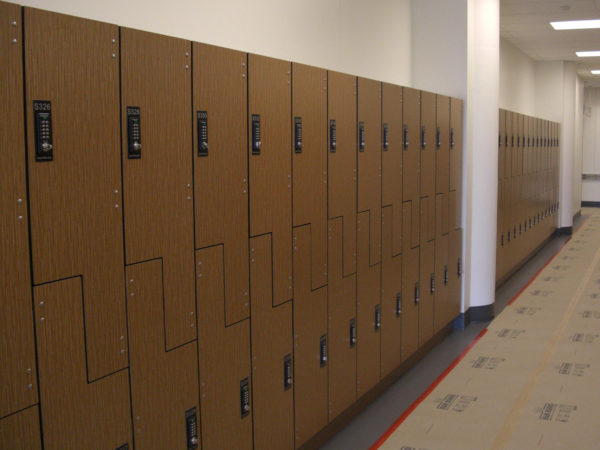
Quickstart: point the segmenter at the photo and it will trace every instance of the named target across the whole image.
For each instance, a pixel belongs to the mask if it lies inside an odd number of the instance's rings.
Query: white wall
[[[410,0],[379,0],[375,1],[353,0],[149,0],[117,0],[87,1],[81,0],[23,0],[16,3],[135,28],[284,59],[403,85],[410,85],[411,39]]]
[[[465,99],[467,94],[467,0],[412,0],[412,30],[411,34],[412,42],[411,78],[413,87],[459,98]]]
[[[583,144],[582,159],[583,173],[590,174],[600,174],[600,88],[586,87],[584,97],[583,132]],[[582,201],[600,202],[600,180],[585,180],[582,185]]]
[[[500,73],[499,96],[499,108],[517,112],[532,116],[536,115],[535,105],[536,89],[536,73],[535,62],[516,47],[506,40],[502,38],[500,40]]]
[[[539,61],[535,63],[535,74],[536,86],[535,95],[535,116],[541,118],[561,123],[563,119],[563,112],[564,98],[563,94],[564,80],[564,62],[560,61]]]

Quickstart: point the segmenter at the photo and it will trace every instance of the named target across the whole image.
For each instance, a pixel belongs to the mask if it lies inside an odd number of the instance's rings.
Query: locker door
[[[264,235],[249,239],[251,256],[250,265],[251,308],[252,388],[254,433],[254,448],[262,449],[279,448],[294,448],[293,395],[292,318],[292,301],[274,307],[273,284],[273,269],[275,257],[271,235]]]
[[[436,153],[436,179],[435,183],[436,193],[442,195],[445,207],[440,211],[443,215],[436,215],[436,236],[447,234],[449,229],[448,214],[448,200],[450,168],[449,138],[450,116],[450,100],[448,96],[437,95],[436,116],[435,155]]]
[[[393,230],[393,205],[382,208],[382,246],[383,250],[382,257],[381,275],[382,279],[381,288],[381,377],[383,378],[401,364],[401,330],[402,322],[401,318],[402,284],[402,256],[393,254],[392,240],[394,235]]]
[[[358,337],[357,344],[357,396],[361,396],[370,390],[380,379],[380,329],[382,325],[381,318],[381,264],[369,265],[369,240],[370,236],[369,229],[369,212],[358,213],[357,220],[357,248],[358,252],[357,275],[357,333]]]
[[[328,156],[328,219],[342,217],[343,229],[343,276],[346,277],[356,272],[356,224],[357,198],[356,194],[357,178],[357,158],[356,139],[357,135],[356,110],[357,94],[356,77],[335,72],[328,71],[328,119],[329,133]]]
[[[327,284],[327,144],[327,74],[326,70],[295,63],[293,63],[292,106],[293,162],[293,226],[310,224],[311,242],[311,285],[313,290]]]
[[[403,154],[402,135],[402,87],[382,82],[382,128],[383,140],[382,165],[382,206],[392,206],[388,213],[388,220],[392,229],[390,237],[391,255],[396,256],[402,252],[402,161]],[[384,243],[383,248],[382,252],[386,252]]]
[[[19,450],[41,450],[41,441],[39,419],[39,410],[37,405],[6,417],[0,420],[0,448],[4,449]]]
[[[327,320],[327,286],[312,290],[311,284],[311,225],[294,228],[294,296],[293,307],[294,339],[295,441],[297,449],[327,424],[328,408]]]
[[[505,172],[505,148],[506,120],[506,111],[500,108],[499,113],[499,128],[498,151],[498,179],[503,181]]]
[[[370,266],[381,261],[381,160],[382,155],[381,136],[381,83],[373,80],[358,78],[358,158],[358,213],[369,212],[365,220],[369,220],[369,260]]]
[[[44,449],[88,448],[92,445],[99,448],[117,448],[126,444],[132,445],[128,371],[121,370],[92,382],[85,358],[85,338],[83,315],[83,281],[81,276],[34,287],[34,299],[39,372],[41,415],[43,426]]]
[[[3,297],[0,303],[0,359],[3,367],[0,371],[0,418],[37,402],[37,384],[31,301],[31,290],[27,205],[23,101],[23,88],[21,7],[13,4],[0,3],[0,50],[2,65],[5,69],[0,72],[0,104],[2,111],[11,112],[4,115],[4,125],[0,130],[0,151],[3,156],[0,160],[0,233],[3,238],[0,247],[0,287]],[[17,40],[16,44],[11,43],[13,39]]]
[[[433,240],[425,243],[420,246],[420,257],[419,261],[420,283],[421,289],[420,293],[419,314],[419,346],[423,345],[433,336],[434,316],[434,301],[436,284],[435,269],[435,241]]]
[[[131,265],[126,268],[127,280],[127,303],[130,344],[130,373],[132,408],[136,446],[143,448],[159,447],[164,448],[185,448],[189,441],[201,442],[198,432],[187,435],[186,425],[187,419],[195,421],[197,431],[200,423],[198,381],[197,346],[192,342],[168,351],[165,347],[165,337],[163,300],[163,262],[158,259],[147,262]]]
[[[90,379],[96,379],[127,366],[126,342],[120,339],[126,332],[125,304],[123,300],[124,272],[121,195],[121,169],[119,151],[119,30],[116,26],[35,9],[24,8],[25,37],[26,97],[28,160],[33,282],[39,284],[75,276],[83,277],[85,305],[86,351]],[[40,147],[39,157],[46,160],[36,161],[34,102],[39,110],[50,107],[52,161],[48,161],[48,152]],[[36,116],[40,127],[47,127],[43,111],[38,111]]]
[[[219,245],[196,251],[196,264],[198,327],[198,358],[201,402],[202,448],[245,449],[252,449],[252,388],[250,342],[250,320],[243,320],[233,325],[226,325],[226,293],[224,281],[227,273],[224,263],[225,255],[225,245]]]
[[[402,293],[401,297],[402,307],[402,359],[405,360],[417,350],[418,346],[419,302],[420,287],[419,282],[419,247],[414,248],[410,248],[410,245],[404,245],[402,256]],[[412,217],[415,213],[412,207],[412,202],[403,202],[404,242],[409,242],[408,236],[411,231],[407,225],[413,222]]]
[[[436,95],[430,92],[421,91],[420,96],[420,128],[418,141],[420,145],[420,197],[426,197],[433,198],[436,192],[436,172],[435,168],[436,160],[436,155],[435,151],[436,147]]]
[[[333,420],[356,400],[356,346],[351,337],[356,328],[356,274],[344,277],[343,267],[344,253],[344,222],[343,217],[328,220],[328,341],[329,353],[328,357],[329,375],[329,422]],[[356,219],[352,222],[356,224]]]
[[[126,258],[128,264],[159,258],[163,259],[166,343],[168,350],[196,338],[195,319],[191,313],[195,311],[193,259],[193,203],[190,110],[191,87],[190,54],[191,50],[189,41],[123,28],[121,32],[121,56],[123,160]],[[138,159],[129,149],[137,139],[129,131],[134,120],[139,120],[140,134],[142,148]],[[137,109],[137,119],[132,114]]]
[[[449,275],[449,305],[448,314],[446,322],[450,321],[457,317],[460,312],[462,290],[461,292],[462,264],[462,229],[457,229],[449,234],[449,263],[448,267]]]
[[[246,106],[247,102],[246,53],[193,42],[193,106],[194,158],[195,246],[199,248],[222,244],[225,258],[225,305],[226,317],[223,326],[232,324],[249,317],[248,206],[248,171]]]
[[[419,232],[420,245],[424,245],[424,243],[435,239],[436,225],[435,221],[436,217],[436,196],[434,195],[431,197],[422,197],[419,202],[420,206],[420,234]]]
[[[249,54],[248,106],[250,134],[249,163],[250,195],[250,236],[256,236],[269,233],[272,237],[273,259],[273,306],[284,303],[292,298],[292,218],[291,159],[290,148],[291,136],[289,122],[291,107],[291,64],[285,61]]]
[[[439,332],[448,324],[450,315],[447,311],[449,310],[449,288],[448,284],[449,280],[448,247],[449,236],[446,235],[436,238],[435,245],[435,288],[433,326],[433,330],[434,334]]]
[[[414,89],[403,87],[403,94],[403,170],[402,174],[403,186],[402,192],[404,201],[415,201],[419,198],[420,180],[420,131],[419,127],[420,123],[420,92]]]
[[[462,184],[462,163],[463,141],[463,102],[461,99],[451,98],[450,113],[450,126],[451,130],[450,151],[450,191],[460,191]]]

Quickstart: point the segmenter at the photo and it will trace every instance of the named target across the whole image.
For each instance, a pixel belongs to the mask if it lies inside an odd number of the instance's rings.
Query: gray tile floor
[[[321,447],[325,450],[350,449],[368,449],[388,428],[439,376],[461,353],[484,328],[488,327],[489,321],[472,322],[463,330],[456,330],[445,339],[412,368],[407,372],[382,395],[370,405],[341,431]],[[495,310],[496,314],[500,313],[506,305],[529,281],[535,274],[556,252],[568,238],[568,236],[556,236],[548,244],[496,291]],[[574,231],[585,220],[585,216],[579,216],[573,226]]]

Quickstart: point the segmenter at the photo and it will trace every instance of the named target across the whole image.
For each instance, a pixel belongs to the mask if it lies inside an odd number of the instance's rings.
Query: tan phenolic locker
[[[436,178],[435,182],[436,196],[436,237],[448,234],[449,230],[449,219],[448,215],[449,201],[450,152],[450,98],[442,95],[437,95],[436,106],[436,133],[435,168]]]
[[[442,330],[448,323],[452,319],[451,314],[452,310],[449,297],[449,254],[448,247],[449,235],[444,235],[436,238],[435,245],[435,297],[433,313],[433,330],[434,334]]]
[[[311,258],[309,262],[311,269],[311,288],[316,289],[327,284],[327,141],[328,137],[327,116],[327,71],[319,68],[292,63],[292,126],[293,184],[293,226],[310,224],[311,246]],[[296,133],[300,133],[300,142],[296,142]],[[300,129],[296,123],[298,118]]]
[[[463,268],[462,253],[462,229],[456,229],[451,232],[449,236],[449,262],[448,266],[449,304],[447,320],[446,323],[457,317],[460,312],[461,300],[461,281]]]
[[[436,192],[436,95],[430,92],[420,91],[420,126],[418,139],[420,151],[420,197],[428,197],[433,199]]]
[[[404,202],[408,201],[417,202],[419,197],[420,183],[420,91],[410,88],[404,87],[403,90],[403,159],[402,174],[403,186],[402,193]],[[414,246],[418,245],[418,235],[415,243],[413,242]]]
[[[0,448],[14,450],[41,450],[41,439],[39,419],[39,407],[36,405],[0,419]]]
[[[126,334],[126,316],[123,296],[124,274],[121,181],[119,106],[119,31],[117,26],[24,7],[26,104],[30,211],[33,284],[39,284],[75,276],[82,276],[85,302],[86,354],[89,380],[95,380],[127,366],[127,342],[119,339]],[[53,161],[36,161],[34,102],[51,101]]]
[[[450,153],[450,191],[455,191],[460,192],[462,184],[462,161],[463,157],[462,153],[463,149],[463,100],[456,98],[451,98],[450,113],[451,140]]]
[[[189,439],[196,439],[200,443],[200,435],[188,436],[186,423],[188,418],[195,421],[200,431],[200,411],[199,407],[197,347],[196,343],[192,342],[168,351],[166,347],[163,275],[164,271],[164,262],[158,258],[152,261],[126,266],[128,323],[130,356],[130,378],[133,425],[136,447],[141,448],[186,448]]]
[[[27,202],[25,146],[24,136],[22,43],[21,8],[17,5],[0,2],[0,59],[4,68],[0,73],[0,104],[2,111],[12,112],[4,115],[4,124],[0,131],[0,151],[3,156],[0,160],[0,212],[0,233],[3,237],[0,247],[0,287],[3,297],[0,303],[0,360],[3,366],[0,372],[0,418],[38,402],[33,324],[31,304],[31,288]]]
[[[438,282],[435,276],[435,261],[436,241],[432,240],[427,242],[422,243],[420,247],[419,269],[420,289],[419,314],[419,346],[423,345],[433,336],[434,322],[434,302],[435,292]]]
[[[347,277],[356,272],[356,226],[357,196],[356,192],[357,180],[357,124],[356,120],[357,94],[356,77],[328,70],[328,120],[329,132],[328,155],[328,219],[342,217],[343,229],[343,276]],[[334,130],[335,139],[331,138]]]
[[[252,371],[252,396],[254,431],[254,448],[260,449],[281,448],[294,448],[293,359],[292,330],[292,301],[274,307],[273,288],[273,275],[274,253],[270,234],[250,238],[251,327]]]
[[[368,212],[369,226],[369,266],[380,262],[381,258],[381,166],[382,162],[381,95],[381,82],[358,77],[358,126],[357,145],[358,155],[357,159],[358,185],[358,213]],[[363,227],[367,225],[363,223]]]
[[[199,417],[202,429],[202,448],[252,449],[253,408],[250,343],[250,320],[246,319],[231,325],[226,325],[226,310],[224,306],[226,297],[226,273],[224,263],[225,245],[219,245],[196,251],[196,276],[198,323],[198,358],[201,404],[201,413]],[[279,385],[279,377],[274,384]],[[247,392],[247,401],[243,398]],[[264,338],[260,344],[265,345]]]
[[[268,233],[272,235],[273,265],[273,306],[279,305],[292,299],[292,179],[290,143],[291,139],[290,119],[291,103],[291,62],[266,57],[253,54],[248,55],[248,85],[249,167],[250,197],[249,207],[250,223],[250,236],[258,236]],[[260,132],[253,131],[253,119],[259,117],[260,122]],[[259,148],[255,148],[255,139]]]
[[[504,175],[505,153],[505,138],[506,114],[504,110],[500,108],[499,113],[498,151],[498,184],[497,207],[497,226],[496,249],[496,273],[495,278],[497,282],[504,274],[504,250],[505,246],[504,223]]]
[[[121,28],[121,96],[123,143],[123,181],[126,257],[128,265],[160,257],[163,261],[166,345],[169,350],[196,338],[195,319],[195,296],[193,279],[194,273],[193,200],[191,144],[191,45],[189,41],[126,28]],[[136,140],[129,136],[130,114],[133,108],[139,108],[139,124],[142,149],[139,158],[131,158],[130,147]]]
[[[401,313],[402,289],[402,254],[394,255],[392,250],[394,237],[393,230],[394,221],[393,206],[389,205],[382,209],[382,238],[381,295],[381,321],[383,325],[381,329],[381,377],[383,378],[394,369],[399,366],[402,360],[401,349],[402,326]]]
[[[222,244],[224,253],[225,291],[225,306],[226,317],[222,327],[228,326],[249,317],[249,291],[248,224],[248,169],[246,105],[247,101],[247,53],[194,42],[193,47],[193,147],[195,222],[195,247],[200,248]],[[203,136],[206,131],[206,142]]]
[[[357,397],[361,396],[368,392],[380,379],[380,330],[382,326],[381,319],[381,264],[369,265],[369,246],[370,242],[369,223],[369,211],[357,214],[357,248],[358,252],[357,273],[357,316],[356,320],[357,328]]]
[[[402,270],[402,291],[401,295],[402,309],[402,331],[401,336],[402,348],[402,360],[406,360],[410,356],[418,349],[418,343],[419,333],[418,329],[419,321],[419,306],[416,295],[417,289],[420,294],[419,277],[419,247],[411,248],[410,239],[412,232],[411,228],[413,223],[412,216],[414,212],[413,206],[411,201],[403,202],[403,237]]]
[[[327,286],[312,290],[311,285],[311,224],[295,228],[293,233],[294,245],[293,253],[294,263],[294,291],[293,310],[294,332],[294,380],[295,444],[298,448],[328,423],[328,388]]]
[[[41,415],[43,427],[43,444],[45,449],[90,448],[90,443],[97,448],[117,448],[127,444],[131,445],[131,412],[128,369],[123,369],[95,381],[91,380],[85,356],[84,303],[83,277],[74,277],[34,287],[34,313],[36,324],[37,349],[39,372]],[[124,336],[121,342],[125,348]]]
[[[383,378],[401,364],[401,328],[402,324],[401,311],[402,281],[402,160],[404,152],[402,142],[402,87],[382,82],[382,136],[383,142],[382,169],[382,239],[381,294],[381,322],[386,325],[381,328],[381,377]]]
[[[356,401],[356,344],[351,341],[351,324],[356,324],[356,273],[345,278],[343,273],[344,231],[344,222],[343,217],[328,220],[328,362],[329,384],[329,422],[333,420],[343,411]]]

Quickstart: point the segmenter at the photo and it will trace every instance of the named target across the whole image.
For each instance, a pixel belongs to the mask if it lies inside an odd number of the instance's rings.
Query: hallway
[[[496,318],[491,322],[473,322],[465,330],[455,331],[345,428],[325,445],[324,449],[367,448],[378,441],[382,448],[472,449],[493,448],[595,448],[599,439],[593,410],[598,398],[598,389],[594,386],[600,329],[600,311],[595,304],[600,273],[600,210],[584,209],[574,224],[575,233],[570,240],[565,236],[556,236],[517,273],[498,289],[495,302]],[[475,344],[459,362],[455,361],[471,344]],[[456,367],[447,370],[454,360]]]

